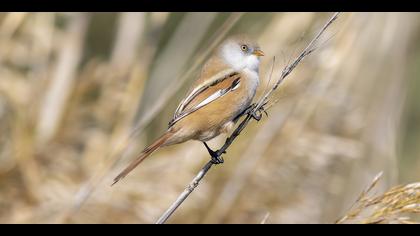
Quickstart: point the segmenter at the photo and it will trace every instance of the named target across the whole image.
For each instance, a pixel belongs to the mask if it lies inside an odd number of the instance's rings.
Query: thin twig
[[[283,70],[280,77],[272,88],[259,100],[257,104],[253,106],[249,112],[242,114],[246,116],[239,125],[233,132],[226,140],[224,144],[216,153],[219,158],[229,147],[253,118],[253,114],[258,113],[268,101],[268,99],[271,95],[285,79],[296,67],[305,57],[309,55],[317,49],[315,46],[321,36],[330,25],[338,18],[339,12],[336,12],[327,22],[318,33],[307,46],[293,62],[293,63],[287,65]],[[213,165],[213,161],[209,161],[200,171],[193,180],[190,184],[179,196],[176,200],[165,212],[158,220],[155,224],[162,224],[166,222],[169,218],[184,201],[194,190],[198,186],[200,182]]]
[[[160,217],[156,223],[157,224],[162,224],[166,222],[166,221],[181,204],[198,185],[201,180],[202,179],[213,164],[212,162],[208,162],[191,182],[187,188],[182,192],[176,200],[166,212]]]
[[[277,88],[283,81],[295,68],[305,57],[309,55],[314,51],[316,50],[315,45],[318,41],[321,36],[325,31],[337,18],[340,12],[336,12],[327,22],[324,26],[318,33],[315,37],[292,63],[288,65],[284,68],[280,77],[276,83],[271,90],[264,95],[255,108],[256,110],[260,109],[263,105],[268,99],[268,98]]]
[[[268,219],[270,215],[270,214],[271,213],[267,212],[264,217],[263,220],[259,223],[262,224],[266,224],[266,222]]]

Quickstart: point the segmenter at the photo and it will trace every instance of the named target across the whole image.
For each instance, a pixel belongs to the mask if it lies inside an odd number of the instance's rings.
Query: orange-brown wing
[[[187,97],[181,103],[176,111],[173,119],[169,123],[169,127],[170,127],[180,120],[192,113],[200,109],[221,97],[232,91],[236,89],[240,86],[240,79],[241,77],[239,73],[233,71],[223,76],[214,78],[206,83],[196,87],[193,91],[189,93]]]
[[[178,106],[174,114],[174,118],[180,114],[185,108],[196,96],[209,87],[220,82],[236,73],[233,69],[225,69],[215,74],[209,78],[207,78],[203,80],[203,78],[198,79],[198,80],[194,86],[188,94],[181,102]]]

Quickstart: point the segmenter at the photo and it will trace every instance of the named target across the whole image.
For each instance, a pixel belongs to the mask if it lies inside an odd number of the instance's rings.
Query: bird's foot
[[[208,146],[206,142],[203,142],[203,143],[205,146],[211,157],[211,162],[214,164],[220,164],[224,163],[224,161],[221,155],[221,154],[225,154],[227,152],[225,151],[224,151],[220,154],[219,155],[220,150],[216,151],[211,150],[209,146]]]
[[[254,109],[256,105],[254,104],[253,104],[249,107],[252,108],[248,110],[248,114],[257,121],[260,121],[263,113],[267,115],[265,116],[268,116],[268,114],[264,107],[267,103],[266,101],[259,109],[255,111]]]
[[[211,162],[214,164],[220,164],[224,163],[224,159],[220,156],[216,155],[217,156],[211,156]]]

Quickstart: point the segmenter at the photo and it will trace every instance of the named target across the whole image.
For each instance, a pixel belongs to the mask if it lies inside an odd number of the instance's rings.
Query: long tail
[[[140,155],[115,178],[113,183],[111,186],[115,184],[120,180],[126,176],[135,168],[145,159],[151,154],[163,145],[165,142],[167,140],[174,134],[172,133],[167,132],[146,148],[142,151]]]

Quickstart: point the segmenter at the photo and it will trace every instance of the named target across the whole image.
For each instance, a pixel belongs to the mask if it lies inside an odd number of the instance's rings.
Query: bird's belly
[[[205,142],[210,140],[218,136],[223,133],[227,133],[233,130],[235,124],[233,121],[229,121],[219,127],[208,130],[205,131],[200,133],[197,138],[197,140],[199,140]]]
[[[210,130],[202,132],[198,135],[197,140],[199,140],[205,142],[210,140],[214,138],[220,134],[221,133],[216,131],[218,130]]]

